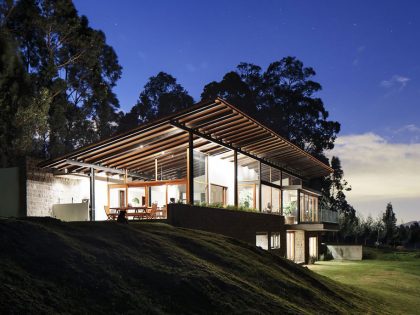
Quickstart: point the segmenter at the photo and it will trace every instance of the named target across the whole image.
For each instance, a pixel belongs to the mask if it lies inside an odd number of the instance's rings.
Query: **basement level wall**
[[[271,251],[271,233],[280,233],[280,249],[272,250],[277,252],[284,257],[286,253],[286,231],[284,225],[284,217],[279,215],[223,209],[192,206],[181,204],[168,204],[168,217],[167,222],[173,226],[201,230],[216,233],[235,238],[255,246],[256,244],[256,235],[262,233],[267,233],[269,243],[268,247]]]

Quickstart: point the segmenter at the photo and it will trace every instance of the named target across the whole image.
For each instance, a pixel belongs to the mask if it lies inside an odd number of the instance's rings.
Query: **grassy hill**
[[[286,260],[233,239],[209,233],[176,228],[167,225],[154,223],[134,223],[123,225],[112,222],[95,222],[65,223],[51,219],[32,218],[28,219],[0,219],[0,314],[51,313],[145,313],[149,314],[170,313],[188,314],[213,313],[263,314],[296,313],[385,313],[376,302],[355,290],[346,287]]]

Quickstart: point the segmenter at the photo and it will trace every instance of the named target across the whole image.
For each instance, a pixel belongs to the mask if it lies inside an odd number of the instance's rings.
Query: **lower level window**
[[[271,249],[279,249],[280,247],[280,233],[278,232],[273,232],[275,233],[271,233]]]
[[[257,233],[256,236],[256,246],[260,247],[265,250],[268,250],[268,234],[266,233]]]

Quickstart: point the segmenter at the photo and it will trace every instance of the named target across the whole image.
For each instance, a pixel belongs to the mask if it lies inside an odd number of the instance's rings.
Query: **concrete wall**
[[[339,260],[362,260],[362,245],[327,245],[328,250],[332,253],[333,258]]]
[[[69,204],[54,204],[52,207],[52,211],[53,217],[59,219],[63,221],[89,221],[89,203],[71,203]]]
[[[172,225],[179,227],[202,230],[232,237],[256,246],[256,235],[259,233],[267,233],[270,242],[271,232],[280,232],[280,239],[281,245],[278,251],[280,255],[284,256],[286,252],[286,237],[284,225],[284,217],[282,216],[271,214],[212,208],[200,207],[178,204],[168,204],[168,217],[167,222]]]
[[[0,216],[9,217],[16,217],[25,215],[23,200],[23,192],[21,186],[21,176],[20,171],[18,167],[14,167],[12,168],[4,168],[0,169]]]

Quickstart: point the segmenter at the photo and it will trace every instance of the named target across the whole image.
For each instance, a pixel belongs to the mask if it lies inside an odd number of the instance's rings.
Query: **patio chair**
[[[151,219],[156,219],[157,217],[157,211],[158,213],[157,205],[156,203],[152,203],[151,212],[150,210],[149,217]]]
[[[115,220],[115,218],[119,215],[116,213],[111,213],[110,210],[109,206],[104,206],[105,212],[107,216],[107,220]]]

